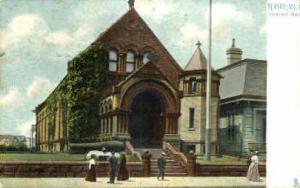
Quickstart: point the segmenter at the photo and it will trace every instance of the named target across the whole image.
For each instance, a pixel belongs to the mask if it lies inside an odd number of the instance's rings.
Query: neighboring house
[[[103,87],[99,92],[99,131],[93,133],[103,138],[130,142],[135,147],[156,147],[160,148],[172,145],[175,149],[187,152],[192,149],[198,154],[204,154],[205,116],[206,60],[199,46],[183,71],[178,64],[159,40],[139,15],[131,3],[128,11],[97,38],[93,44],[103,44],[107,50],[108,64],[106,80]],[[68,106],[58,100],[53,112],[49,113],[48,99],[56,93],[65,82],[66,76],[46,100],[36,107],[36,145],[38,151],[54,152],[69,151],[71,144],[69,139],[72,133],[67,125],[68,119]],[[217,131],[219,95],[219,82],[220,76],[217,72],[212,71],[212,82],[211,153],[215,154],[217,150]],[[81,126],[86,126],[86,130],[91,129],[88,124]],[[50,124],[51,121],[56,123]]]
[[[226,66],[217,70],[217,71],[223,78],[220,83],[220,109],[219,132],[218,130],[219,138],[219,149],[220,153],[239,155],[247,155],[252,150],[259,150],[262,154],[266,152],[266,87],[267,61],[252,59],[242,59],[242,50],[235,47],[234,40],[232,46],[232,47],[227,50],[228,62]]]
[[[25,146],[26,142],[26,138],[25,136],[11,135],[0,135],[0,145],[9,146],[11,146],[19,144],[24,144]]]

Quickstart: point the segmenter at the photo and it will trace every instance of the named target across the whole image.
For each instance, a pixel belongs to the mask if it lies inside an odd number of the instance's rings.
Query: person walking
[[[162,152],[157,162],[158,167],[159,171],[159,173],[157,177],[158,181],[161,176],[162,180],[164,180],[164,176],[166,163],[165,155],[167,155],[163,152]]]
[[[127,180],[129,179],[129,175],[128,170],[126,166],[126,155],[123,153],[121,153],[120,158],[120,162],[118,171],[117,176],[117,180],[119,181],[123,180]]]
[[[247,174],[247,178],[249,181],[253,181],[256,182],[261,181],[260,178],[259,172],[258,157],[258,151],[255,151],[254,155],[251,158],[251,164],[249,166]]]
[[[108,159],[110,167],[110,174],[109,172],[110,177],[109,181],[106,183],[114,183],[115,179],[116,170],[117,164],[117,157],[116,159],[115,152],[113,151],[110,153],[112,154]]]
[[[87,181],[96,182],[96,176],[95,161],[96,156],[97,155],[93,154],[92,153],[91,158],[89,161],[89,164],[87,173],[85,179]]]

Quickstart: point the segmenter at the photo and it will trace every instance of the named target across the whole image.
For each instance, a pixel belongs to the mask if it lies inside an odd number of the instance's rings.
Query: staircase
[[[165,176],[186,176],[187,174],[187,172],[185,164],[176,156],[172,155],[171,151],[154,148],[136,148],[136,152],[137,151],[144,152],[142,151],[148,150],[151,154],[152,155],[151,162],[151,167],[150,172],[152,176],[157,176],[159,171],[157,165],[157,161],[160,156],[162,151],[163,151],[166,153],[165,160],[166,158]]]

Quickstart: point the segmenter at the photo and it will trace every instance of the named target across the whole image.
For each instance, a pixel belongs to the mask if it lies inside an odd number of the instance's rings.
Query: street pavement
[[[244,177],[166,177],[164,181],[159,181],[154,177],[133,177],[126,181],[118,181],[114,184],[107,184],[108,178],[97,178],[97,182],[87,182],[82,178],[0,178],[0,188],[70,188],[90,188],[103,187],[107,188],[114,187],[143,187],[147,188],[154,187],[182,187],[186,188],[190,187],[209,188],[258,188],[266,186],[266,181],[263,177],[261,182],[250,182]]]

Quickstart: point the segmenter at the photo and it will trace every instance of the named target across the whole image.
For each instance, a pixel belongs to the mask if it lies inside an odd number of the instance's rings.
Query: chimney
[[[230,48],[226,51],[227,57],[227,65],[229,65],[237,62],[242,60],[242,53],[243,53],[241,49],[240,48],[236,48],[235,45],[235,40],[233,37],[232,42],[232,44],[231,48]]]

